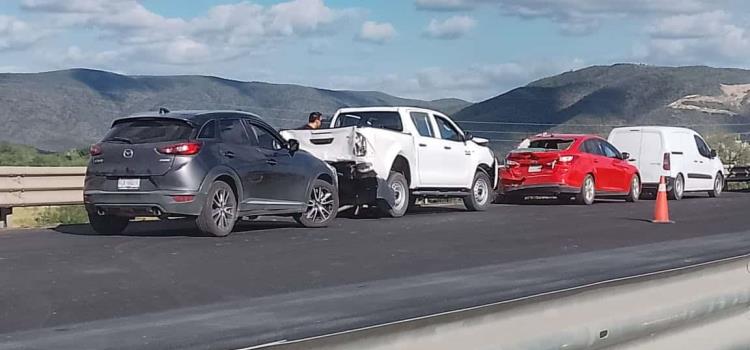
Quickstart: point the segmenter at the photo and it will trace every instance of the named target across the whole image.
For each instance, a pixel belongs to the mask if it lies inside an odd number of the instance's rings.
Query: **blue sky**
[[[750,68],[750,2],[733,0],[480,0],[247,0],[3,0],[0,4],[0,72],[32,72],[81,67],[108,70],[126,74],[190,74],[215,75],[231,79],[291,83],[335,89],[377,90],[401,96],[430,99],[454,96],[477,102],[542,77],[595,64],[626,62],[666,65],[705,65]]]

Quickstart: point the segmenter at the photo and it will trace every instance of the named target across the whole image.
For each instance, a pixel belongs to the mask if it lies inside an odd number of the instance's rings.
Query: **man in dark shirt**
[[[313,112],[309,114],[308,123],[297,129],[300,130],[311,130],[318,129],[321,127],[322,123],[322,114],[319,112]]]

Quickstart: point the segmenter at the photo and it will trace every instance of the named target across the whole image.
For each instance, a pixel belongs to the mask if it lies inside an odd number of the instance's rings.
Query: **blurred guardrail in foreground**
[[[452,312],[305,340],[278,343],[264,347],[273,350],[359,349],[363,350],[522,349],[700,349],[748,349],[750,343],[750,268],[746,256],[733,259],[655,274],[635,277],[519,300]]]
[[[82,193],[86,168],[82,167],[0,167],[0,228],[10,226],[13,207],[82,204],[83,200]]]

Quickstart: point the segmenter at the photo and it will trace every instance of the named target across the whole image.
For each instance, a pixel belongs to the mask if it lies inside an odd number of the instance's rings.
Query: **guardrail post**
[[[4,208],[0,207],[0,228],[8,228],[12,226],[12,208]]]

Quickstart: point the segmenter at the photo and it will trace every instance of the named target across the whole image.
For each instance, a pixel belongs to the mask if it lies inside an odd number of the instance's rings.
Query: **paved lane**
[[[95,236],[85,227],[66,227],[55,230],[3,231],[0,236],[0,348],[142,348],[239,347],[342,330],[493,302],[615,278],[750,253],[750,193],[729,193],[720,199],[692,198],[669,204],[675,225],[654,225],[644,221],[652,216],[653,202],[602,202],[590,207],[548,205],[543,202],[527,205],[498,205],[483,213],[470,213],[454,208],[424,208],[401,219],[342,218],[332,228],[316,230],[297,228],[291,221],[257,222],[244,225],[226,239],[195,237],[191,226],[182,222],[137,224],[122,236]]]

